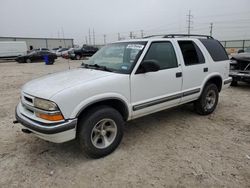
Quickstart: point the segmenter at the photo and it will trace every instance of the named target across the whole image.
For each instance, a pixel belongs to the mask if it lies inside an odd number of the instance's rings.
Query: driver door
[[[131,94],[132,112],[133,118],[134,118],[148,114],[167,108],[174,106],[180,103],[181,98],[182,78],[182,70],[178,63],[174,48],[170,41],[163,41],[159,42],[152,42],[148,50],[141,63],[145,61],[153,61],[159,65],[160,70],[153,72],[140,73],[140,65],[135,73],[131,75]]]

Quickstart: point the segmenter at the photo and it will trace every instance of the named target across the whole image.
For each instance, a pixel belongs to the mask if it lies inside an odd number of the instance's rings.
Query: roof
[[[189,39],[198,39],[202,38],[209,39],[213,39],[213,37],[206,35],[199,35],[189,34],[191,35],[185,34],[163,34],[159,35],[153,35],[144,37],[140,39],[132,39],[122,40],[114,42],[114,43],[125,42],[143,42],[159,40],[176,39],[186,40]]]
[[[195,35],[179,34],[169,34],[167,35],[163,34],[161,35],[152,35],[144,37],[140,39],[132,39],[122,40],[114,42],[112,43],[127,42],[144,42],[160,40],[164,41],[165,40],[173,39],[177,40],[175,39],[186,40],[195,40],[203,38],[206,39],[213,39],[213,37],[206,35]]]

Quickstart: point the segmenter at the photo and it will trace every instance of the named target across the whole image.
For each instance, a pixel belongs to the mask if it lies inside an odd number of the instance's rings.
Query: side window
[[[200,39],[200,40],[206,48],[208,51],[210,55],[214,61],[222,61],[227,60],[229,59],[227,54],[225,50],[222,45],[221,45],[219,41],[212,39]]]
[[[173,68],[178,66],[178,65],[175,52],[173,47],[171,43],[169,42],[153,42],[150,47],[146,55],[145,56],[143,61],[148,60],[152,60],[156,61],[160,68],[160,70],[165,69]]]
[[[192,41],[178,41],[178,43],[181,49],[184,60],[185,65],[192,65],[205,63],[205,60],[203,55],[201,51],[197,45]]]

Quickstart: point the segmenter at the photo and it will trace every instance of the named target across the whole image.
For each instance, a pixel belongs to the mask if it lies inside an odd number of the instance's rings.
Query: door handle
[[[182,72],[177,72],[176,75],[177,79],[179,77],[182,77]]]
[[[208,68],[207,67],[203,69],[203,72],[208,72]]]

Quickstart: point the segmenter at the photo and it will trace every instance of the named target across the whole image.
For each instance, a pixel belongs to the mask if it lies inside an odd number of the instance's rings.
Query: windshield
[[[32,55],[36,53],[36,51],[32,51],[27,54],[28,55]]]
[[[87,67],[105,67],[104,71],[105,70],[108,70],[114,72],[129,74],[131,71],[135,62],[137,61],[141,54],[146,44],[146,42],[122,42],[120,43],[116,43],[110,44],[102,48],[85,63],[85,65],[91,65]]]

